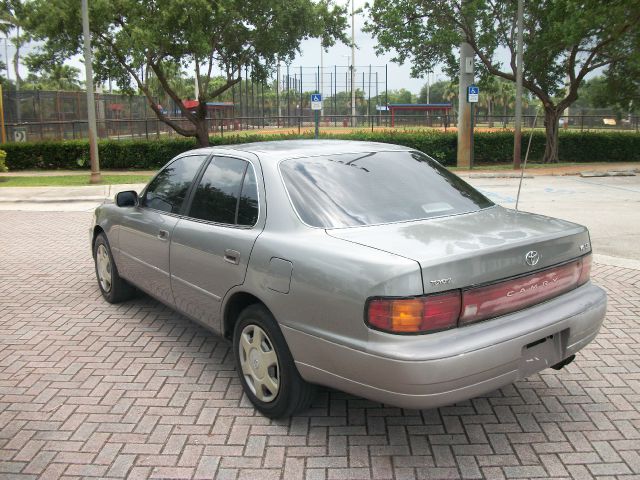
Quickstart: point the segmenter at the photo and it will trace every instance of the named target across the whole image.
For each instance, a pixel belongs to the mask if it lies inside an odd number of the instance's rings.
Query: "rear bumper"
[[[528,309],[493,320],[434,334],[409,337],[396,336],[372,331],[365,351],[352,348],[283,326],[282,329],[302,377],[311,382],[328,386],[380,402],[405,408],[424,409],[450,404],[489,392],[551,366],[576,353],[595,338],[605,317],[606,293],[595,285],[589,283],[560,297]]]

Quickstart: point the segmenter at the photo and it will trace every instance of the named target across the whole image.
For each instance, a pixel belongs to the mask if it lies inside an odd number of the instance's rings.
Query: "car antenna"
[[[538,115],[538,109],[536,109],[536,113],[534,118],[534,122],[531,131],[527,148],[523,165],[521,169],[521,173],[518,190],[516,201],[515,210],[518,211],[519,198],[520,196],[523,179],[529,153],[532,141],[533,134],[536,126]]]

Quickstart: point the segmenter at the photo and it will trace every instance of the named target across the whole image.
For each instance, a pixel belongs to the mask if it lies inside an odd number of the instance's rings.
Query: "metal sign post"
[[[311,94],[311,108],[314,112],[315,129],[315,133],[314,138],[317,139],[319,138],[319,115],[322,108],[322,94],[318,93],[313,93],[315,94]]]
[[[467,101],[470,105],[470,147],[470,168],[474,167],[474,104],[479,101],[479,87],[475,85],[470,85],[467,90]]]

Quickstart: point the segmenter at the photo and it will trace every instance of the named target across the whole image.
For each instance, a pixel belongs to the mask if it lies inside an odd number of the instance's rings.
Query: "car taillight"
[[[565,293],[577,287],[582,267],[582,259],[561,266],[541,271],[522,277],[486,286],[463,291],[463,304],[460,325],[476,322],[526,308]]]
[[[369,300],[367,312],[367,324],[373,328],[392,333],[423,333],[437,331],[455,327],[460,313],[461,303],[460,291],[456,290],[449,292],[420,297],[402,298],[387,298]]]
[[[559,296],[584,284],[589,280],[592,261],[592,254],[588,254],[575,261],[516,278],[484,286],[418,297],[398,298],[374,298],[368,302],[366,322],[370,327],[392,333],[428,333],[485,320],[524,309]]]
[[[590,274],[592,265],[592,257],[591,252],[581,258],[582,263],[581,264],[581,270],[578,282],[578,286],[582,285],[587,282],[590,278]]]

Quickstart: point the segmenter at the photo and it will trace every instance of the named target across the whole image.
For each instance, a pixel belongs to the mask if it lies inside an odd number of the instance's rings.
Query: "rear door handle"
[[[159,230],[157,237],[162,240],[167,240],[169,237],[169,232],[165,230]]]
[[[240,260],[240,253],[237,251],[229,249],[225,250],[224,260],[229,263],[236,265],[238,265]]]

